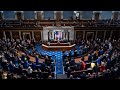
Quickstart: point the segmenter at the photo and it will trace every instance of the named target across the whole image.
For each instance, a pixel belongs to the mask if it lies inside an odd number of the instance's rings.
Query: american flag
[[[55,31],[55,35],[58,35],[58,31]]]
[[[60,31],[56,31],[55,34],[57,38],[61,39],[62,36]]]

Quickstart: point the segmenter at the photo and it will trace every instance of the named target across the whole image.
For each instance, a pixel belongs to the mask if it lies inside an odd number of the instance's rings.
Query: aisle
[[[55,59],[55,72],[56,76],[58,74],[63,74],[63,65],[62,52],[60,51],[46,51],[42,49],[40,45],[36,45],[35,47],[36,47],[38,53],[42,52],[40,53],[43,55],[45,55],[54,56],[52,55],[56,56],[52,58]]]
[[[61,51],[57,51],[55,57],[56,55],[56,74],[63,74],[63,65],[62,52]]]

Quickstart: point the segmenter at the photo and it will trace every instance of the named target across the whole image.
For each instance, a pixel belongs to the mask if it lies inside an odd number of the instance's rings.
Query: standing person
[[[24,68],[26,68],[27,69],[29,65],[27,60],[25,61],[24,62]]]
[[[96,61],[97,59],[97,55],[95,51],[93,55],[93,60]]]
[[[65,51],[63,51],[63,62],[64,62],[67,56],[65,53]]]
[[[83,55],[81,59],[83,62],[85,59]]]
[[[69,78],[71,74],[71,70],[69,66],[67,69],[67,77]]]
[[[81,63],[80,68],[81,66],[81,70],[83,70],[87,67],[86,66],[85,62],[81,60],[80,63]]]
[[[8,70],[12,73],[14,72],[14,64],[12,62],[11,60],[8,66]]]
[[[77,57],[77,50],[75,50],[74,53],[74,57]]]
[[[88,61],[91,62],[92,60],[92,55],[90,54],[88,54]]]
[[[72,54],[71,49],[69,52],[69,56],[71,59]]]
[[[101,63],[101,58],[99,56],[97,60],[97,65],[100,65]]]
[[[100,67],[100,72],[104,72],[106,69],[106,68],[104,64],[101,64]]]
[[[93,68],[93,70],[97,75],[99,71],[99,66],[97,65],[96,64]]]
[[[27,74],[28,72],[28,77],[31,77],[31,75],[33,71],[33,70],[29,65],[28,69]]]
[[[39,63],[39,59],[38,56],[35,57],[36,65],[40,64]]]
[[[28,54],[27,53],[26,57],[28,61],[29,62],[30,62],[30,58]]]

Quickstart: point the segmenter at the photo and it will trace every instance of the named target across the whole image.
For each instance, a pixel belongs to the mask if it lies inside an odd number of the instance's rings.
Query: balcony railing
[[[116,21],[110,20],[106,21],[108,20],[100,20],[96,22],[97,21],[91,20],[58,20],[60,21],[54,20],[1,20],[0,23],[0,27],[35,27],[50,26],[74,26],[78,27],[76,26],[81,27],[120,27],[120,21]]]

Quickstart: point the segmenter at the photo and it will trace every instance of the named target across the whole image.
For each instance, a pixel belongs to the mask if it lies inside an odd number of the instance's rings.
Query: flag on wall
[[[60,41],[62,37],[62,36],[60,31],[56,31],[55,33],[55,37],[59,39]]]
[[[55,35],[58,35],[58,31],[55,31]]]

